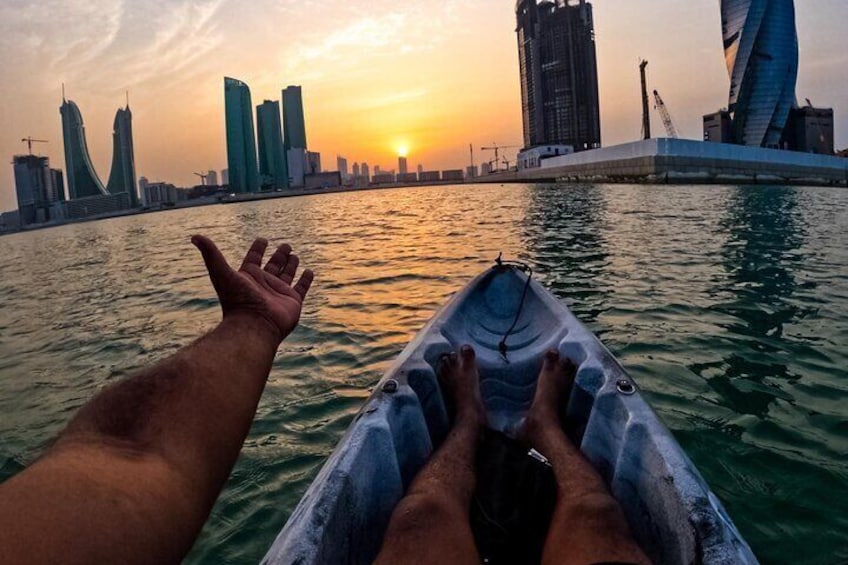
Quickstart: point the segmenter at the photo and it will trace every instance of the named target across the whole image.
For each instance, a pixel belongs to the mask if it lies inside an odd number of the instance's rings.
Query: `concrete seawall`
[[[848,186],[848,159],[838,157],[677,139],[653,139],[546,159],[540,168],[490,175],[479,180],[485,182],[523,182],[554,181],[652,183],[695,183],[718,184],[732,183]]]

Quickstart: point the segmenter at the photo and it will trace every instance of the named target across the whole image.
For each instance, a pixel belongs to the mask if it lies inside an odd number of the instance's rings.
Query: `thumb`
[[[229,273],[231,269],[223,255],[211,239],[201,235],[195,235],[191,238],[191,242],[198,248],[201,253],[211,279],[214,285],[222,277]]]

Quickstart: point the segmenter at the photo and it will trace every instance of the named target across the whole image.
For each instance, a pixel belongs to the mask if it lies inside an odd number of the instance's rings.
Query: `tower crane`
[[[489,161],[489,165],[495,164],[496,169],[499,169],[500,165],[500,151],[504,149],[517,148],[520,146],[514,145],[503,146],[496,144],[498,143],[494,143],[489,147],[481,147],[481,150],[486,151],[494,151],[494,159],[491,161]]]
[[[640,60],[639,68],[640,70],[643,118],[642,125],[643,140],[651,139],[651,129],[649,107],[649,100],[647,90],[647,86],[646,69],[649,64],[647,60]]]
[[[206,182],[207,180],[208,174],[199,173],[195,172],[194,175],[200,177],[202,186],[206,186]]]
[[[670,138],[676,139],[679,137],[676,129],[674,125],[670,114],[662,98],[657,90],[654,90],[653,93],[655,101],[655,107],[659,112],[667,133]]]
[[[32,143],[48,143],[48,140],[43,140],[35,139],[29,136],[20,140],[22,141],[20,142],[27,143],[28,147],[29,155],[33,155],[32,148]]]

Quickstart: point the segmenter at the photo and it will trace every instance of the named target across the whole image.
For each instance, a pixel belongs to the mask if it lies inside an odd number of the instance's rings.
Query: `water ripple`
[[[218,304],[189,236],[200,231],[214,238],[235,265],[251,239],[262,234],[274,243],[290,241],[318,276],[299,328],[281,348],[240,460],[188,562],[245,563],[258,561],[388,365],[440,305],[500,253],[532,264],[536,275],[601,336],[645,390],[647,396],[719,495],[761,559],[769,563],[832,563],[848,559],[848,497],[840,496],[848,479],[848,378],[848,192],[843,190],[770,187],[696,187],[508,185],[423,188],[330,195],[178,210],[0,237],[0,482],[20,471],[39,454],[81,404],[107,384],[186,345],[219,318]]]

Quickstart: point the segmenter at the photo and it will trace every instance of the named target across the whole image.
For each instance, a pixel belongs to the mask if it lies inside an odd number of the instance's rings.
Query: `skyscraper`
[[[113,154],[112,167],[106,189],[111,194],[128,193],[130,207],[139,207],[139,200],[136,188],[136,176],[132,130],[132,115],[128,103],[126,108],[118,110],[114,121],[113,134]]]
[[[218,175],[217,171],[213,170],[209,170],[207,173],[207,186],[219,186],[218,181]]]
[[[516,9],[524,139],[525,148],[553,144],[570,145],[577,151],[600,147],[601,141],[597,67],[592,5],[584,0],[517,0]]]
[[[733,116],[732,130],[735,143],[751,146],[778,147],[791,110],[795,103],[795,92],[798,70],[798,43],[793,0],[721,0],[722,29],[726,59],[730,80],[729,110]]]
[[[259,190],[259,176],[253,118],[253,109],[249,87],[244,83],[236,79],[225,77],[225,110],[229,181],[230,191],[240,193],[255,192]]]
[[[263,189],[280,189],[289,187],[289,176],[286,152],[283,142],[279,102],[266,100],[263,104],[257,107],[257,127],[259,151],[259,171],[261,178],[261,185]]]
[[[107,191],[95,172],[89,156],[85,135],[85,129],[82,117],[78,107],[73,101],[63,99],[63,103],[60,109],[62,121],[67,180],[70,200],[94,196],[106,195]]]
[[[288,86],[282,92],[284,139],[285,149],[307,149],[304,110],[301,86]]]
[[[52,183],[52,177],[48,157],[32,155],[19,155],[13,157],[13,163],[17,200],[21,224],[25,225],[40,222],[46,222],[47,216],[48,196],[51,191]]]
[[[408,166],[407,157],[403,156],[399,156],[398,161],[398,166],[399,174],[408,174]]]
[[[369,166],[367,162],[363,162],[361,166],[361,175],[365,180],[366,182],[370,182],[370,170]]]
[[[346,179],[349,175],[348,170],[348,162],[346,158],[342,156],[337,156],[337,169],[341,175],[342,179]],[[356,168],[358,169],[358,165]]]

